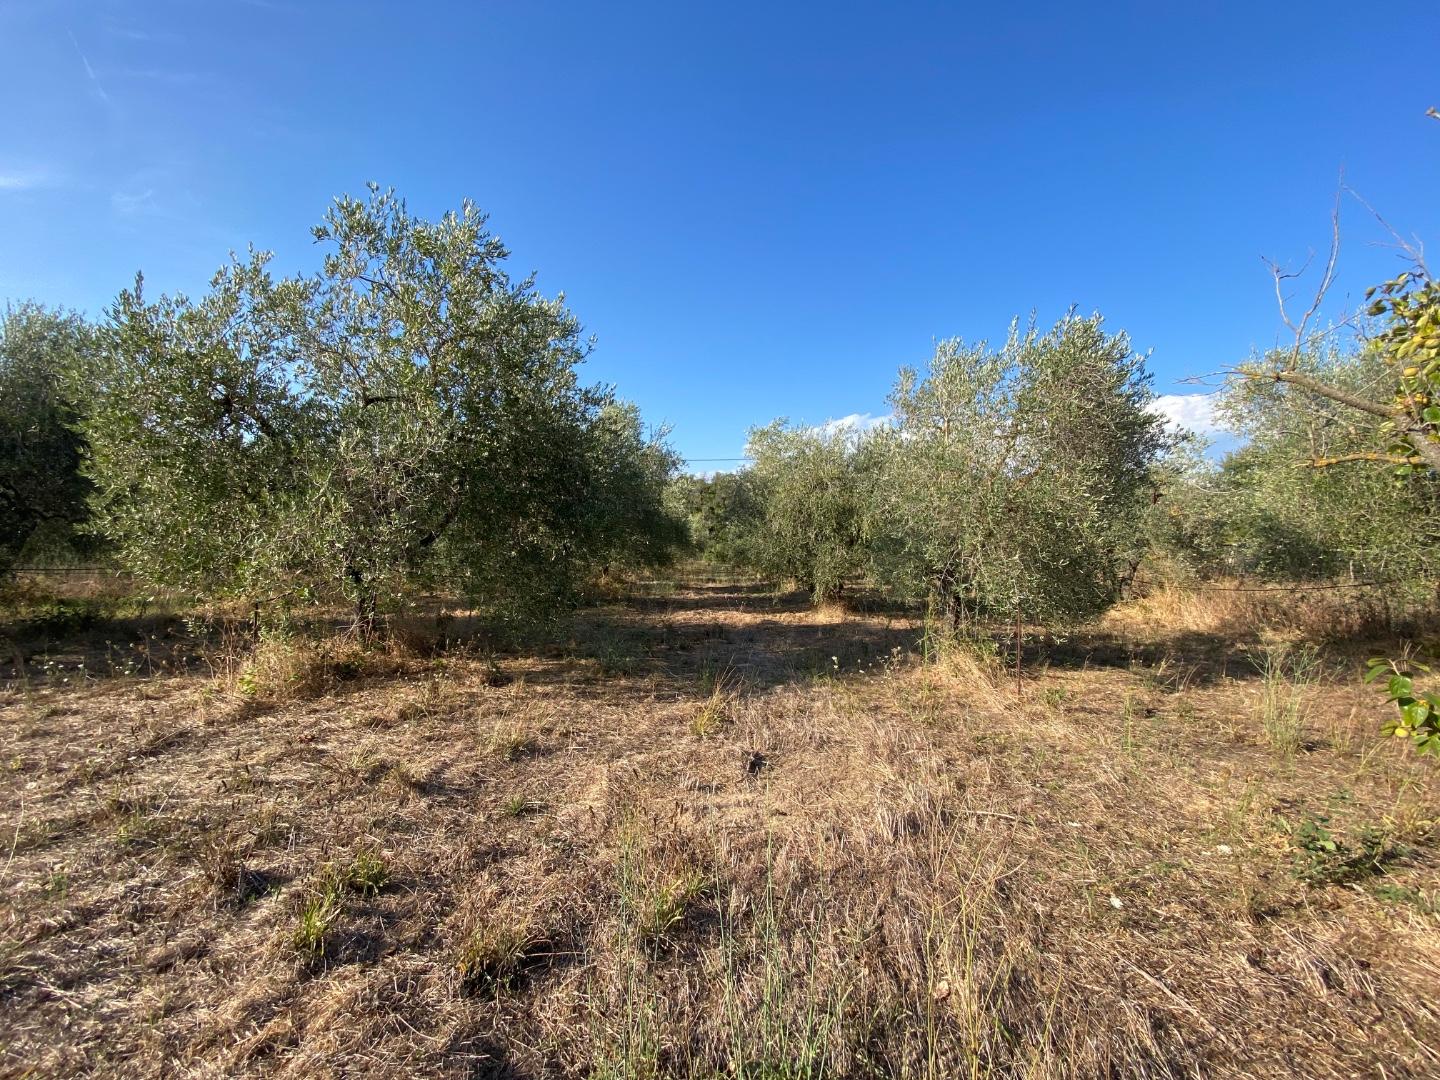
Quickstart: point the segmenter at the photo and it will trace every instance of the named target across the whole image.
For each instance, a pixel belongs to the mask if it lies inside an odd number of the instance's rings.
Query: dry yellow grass
[[[1000,661],[958,653],[926,665],[915,656],[916,626],[907,618],[809,611],[801,599],[738,585],[687,588],[586,612],[569,641],[495,659],[456,652],[334,670],[280,655],[260,659],[263,685],[304,685],[304,693],[242,693],[232,679],[195,674],[11,681],[0,698],[4,823],[0,836],[0,1071],[16,1075],[736,1077],[1427,1076],[1440,1072],[1436,767],[1372,736],[1381,710],[1339,653],[1324,653],[1294,753],[1278,754],[1254,719],[1264,686],[1241,641],[1205,620],[1138,606],[1027,657],[1022,697]],[[1297,878],[1295,825],[1310,815],[1350,844],[1369,826],[1405,849],[1378,873],[1332,885]],[[370,866],[379,889],[337,887],[354,866]]]

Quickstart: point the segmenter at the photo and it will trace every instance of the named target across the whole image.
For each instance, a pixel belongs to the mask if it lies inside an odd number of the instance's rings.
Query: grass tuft
[[[456,967],[464,987],[471,991],[497,991],[509,987],[530,952],[543,943],[527,920],[505,917],[504,913],[493,913],[480,919],[465,936],[456,960]]]
[[[1257,708],[1257,722],[1268,743],[1276,752],[1288,757],[1302,748],[1306,721],[1306,708],[1318,682],[1320,667],[1317,654],[1313,647],[1277,645],[1252,655],[1252,661],[1261,675],[1262,686]]]
[[[338,883],[328,878],[321,885],[306,896],[298,914],[291,938],[292,947],[304,958],[314,960],[323,956],[330,934],[342,914],[343,902]]]

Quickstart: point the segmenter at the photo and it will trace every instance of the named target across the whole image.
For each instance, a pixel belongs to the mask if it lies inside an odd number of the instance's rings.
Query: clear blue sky
[[[676,446],[692,459],[740,454],[747,426],[780,415],[815,423],[853,413],[879,413],[897,366],[924,362],[936,337],[998,338],[1013,315],[1099,309],[1153,356],[1160,391],[1193,392],[1175,380],[1221,367],[1276,339],[1278,322],[1261,254],[1296,263],[1325,242],[1338,171],[1401,230],[1440,242],[1440,124],[1423,113],[1440,102],[1440,3],[1393,9],[1322,3],[1104,4],[686,4],[299,0],[4,0],[0,19],[0,299],[33,298],[97,313],[141,268],[153,288],[197,292],[231,248],[272,248],[282,269],[314,267],[307,231],[333,196],[373,180],[399,188],[415,211],[433,216],[468,196],[488,211],[520,271],[535,269],[545,291],[563,291],[599,343],[589,371],[673,426]],[[1396,270],[1382,230],[1350,204],[1339,299]]]

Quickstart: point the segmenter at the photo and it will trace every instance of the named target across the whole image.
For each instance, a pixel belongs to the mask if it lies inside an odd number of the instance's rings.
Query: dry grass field
[[[581,1077],[1415,1077],[1440,1075],[1440,789],[1435,765],[1375,736],[1385,703],[1356,678],[1365,645],[1329,645],[1228,601],[1140,600],[1068,639],[1030,641],[1018,693],[1011,668],[982,654],[920,655],[916,621],[897,614],[820,609],[757,585],[701,584],[645,591],[581,613],[570,637],[522,650],[432,649],[417,628],[382,653],[331,644],[268,644],[247,661],[188,641],[178,624],[142,613],[31,643],[0,674],[0,1073],[6,1076]]]

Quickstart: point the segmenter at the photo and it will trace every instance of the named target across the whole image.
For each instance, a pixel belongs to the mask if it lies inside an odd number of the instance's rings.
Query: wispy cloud
[[[154,187],[148,187],[143,189],[119,190],[111,194],[111,205],[115,212],[121,216],[130,217],[154,213],[159,209],[155,199],[156,193]]]
[[[103,103],[108,104],[110,100],[109,96],[86,55],[80,46],[73,32],[67,29],[67,33],[82,63],[96,97]]]
[[[173,42],[181,40],[181,36],[170,26],[159,27],[152,22],[142,27],[136,24],[122,14],[117,13],[104,21],[104,32],[112,39],[140,43]]]
[[[1164,417],[1172,426],[1202,435],[1215,435],[1225,430],[1216,412],[1216,395],[1209,393],[1169,394],[1157,397],[1151,406],[1152,411]]]
[[[55,174],[47,170],[37,169],[27,169],[23,170],[0,170],[0,192],[20,192],[44,189],[58,186],[59,180]]]

